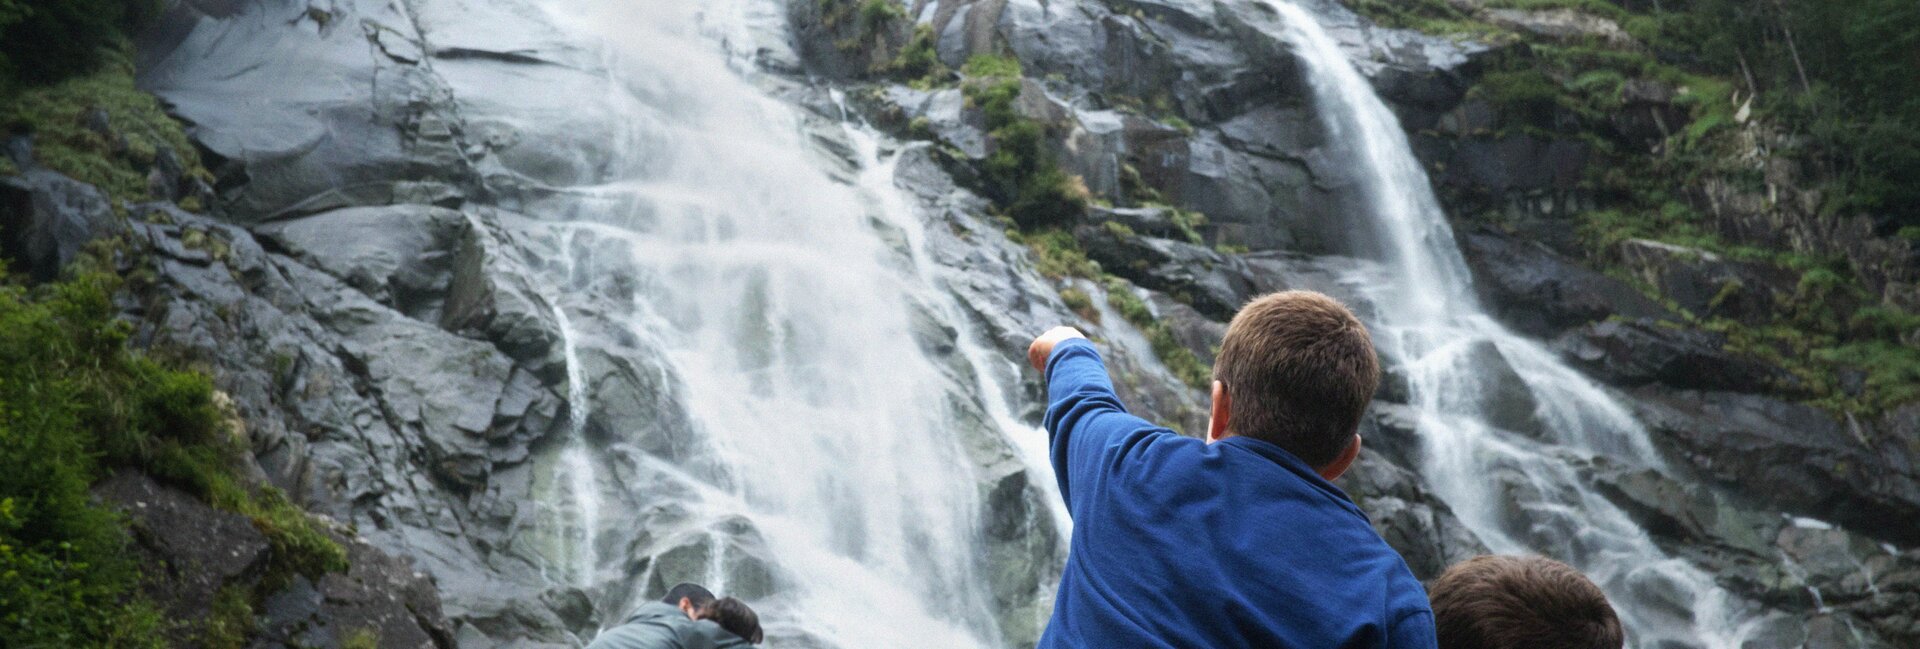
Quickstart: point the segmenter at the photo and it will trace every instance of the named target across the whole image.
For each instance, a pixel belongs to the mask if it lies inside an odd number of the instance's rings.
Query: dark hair
[[[696,619],[711,620],[724,629],[744,639],[751,644],[759,644],[764,638],[756,613],[741,600],[731,597],[725,597],[710,602],[698,608],[695,614]]]
[[[1566,564],[1546,558],[1489,555],[1474,558],[1451,567],[1433,583],[1430,594],[1440,649],[1620,649],[1625,642],[1622,627],[1603,591],[1584,575]]]
[[[1316,468],[1331,463],[1350,442],[1379,383],[1380,366],[1366,328],[1344,305],[1326,295],[1309,291],[1287,291],[1260,296],[1242,308],[1231,321],[1215,363],[1214,378],[1222,382],[1231,401],[1227,426],[1231,433],[1274,443]]]
[[[696,608],[709,604],[715,600],[715,595],[707,589],[697,584],[683,582],[672,587],[661,601],[668,604],[678,606],[681,599],[685,598]]]

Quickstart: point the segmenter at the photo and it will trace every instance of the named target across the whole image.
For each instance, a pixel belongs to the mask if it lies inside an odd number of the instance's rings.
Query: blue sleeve
[[[1395,649],[1437,649],[1437,636],[1433,614],[1427,610],[1420,610],[1402,616],[1389,630],[1389,646]]]
[[[1059,342],[1052,351],[1047,364],[1048,406],[1044,422],[1050,436],[1050,458],[1062,496],[1071,514],[1076,514],[1072,486],[1089,481],[1098,470],[1104,452],[1122,437],[1155,426],[1128,413],[1115,393],[1103,361],[1090,340],[1076,338]]]

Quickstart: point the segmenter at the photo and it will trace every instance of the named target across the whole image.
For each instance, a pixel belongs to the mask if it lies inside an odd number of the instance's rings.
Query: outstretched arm
[[[1063,497],[1072,512],[1073,498],[1069,487],[1096,473],[1101,454],[1120,436],[1151,427],[1149,423],[1129,415],[1115,393],[1103,361],[1091,342],[1076,330],[1066,327],[1057,327],[1036,339],[1029,349],[1029,363],[1044,371],[1048,386],[1048,407],[1044,422],[1050,436],[1050,458]]]

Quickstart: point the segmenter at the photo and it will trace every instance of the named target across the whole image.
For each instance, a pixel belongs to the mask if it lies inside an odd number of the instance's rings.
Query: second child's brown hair
[[[763,640],[764,636],[756,613],[742,601],[732,597],[727,597],[714,600],[698,608],[695,614],[696,619],[709,620],[751,644],[760,644]]]
[[[1440,649],[1620,649],[1624,643],[1624,630],[1601,588],[1571,566],[1547,558],[1491,555],[1477,557],[1453,566],[1435,580],[1429,592]]]
[[[1275,443],[1316,468],[1334,461],[1355,433],[1380,380],[1380,366],[1367,329],[1344,305],[1326,295],[1309,291],[1287,291],[1261,296],[1243,307],[1232,320],[1215,363],[1214,378],[1223,383],[1230,400],[1228,429],[1234,434]]]

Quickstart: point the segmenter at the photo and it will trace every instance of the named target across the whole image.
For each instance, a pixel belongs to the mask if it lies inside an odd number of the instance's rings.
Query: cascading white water
[[[1624,407],[1538,345],[1513,334],[1483,314],[1472,293],[1470,277],[1445,216],[1396,119],[1312,14],[1285,0],[1265,0],[1279,15],[1283,26],[1277,36],[1292,46],[1310,83],[1328,142],[1350,163],[1367,215],[1356,224],[1367,243],[1352,252],[1381,261],[1388,277],[1357,284],[1378,312],[1371,327],[1384,356],[1404,369],[1427,457],[1419,468],[1436,491],[1494,552],[1541,553],[1578,565],[1606,589],[1627,626],[1632,647],[1654,647],[1670,640],[1716,648],[1737,648],[1752,625],[1741,605],[1699,569],[1665,554],[1620,509],[1595,492],[1569,459],[1601,456],[1622,464],[1660,468],[1645,431]],[[1538,405],[1534,414],[1551,440],[1546,444],[1487,424],[1497,369],[1488,363],[1509,365]]]
[[[593,249],[592,255],[565,254],[566,274],[610,279],[628,299],[610,302],[596,293],[586,310],[560,310],[573,386],[583,386],[581,358],[604,337],[659,352],[659,371],[699,442],[678,467],[659,456],[642,460],[685,501],[705,552],[707,585],[726,592],[735,522],[744,520],[764,541],[764,552],[780,586],[776,594],[754,602],[774,639],[803,637],[839,647],[983,647],[1001,643],[983,562],[982,505],[953,396],[1000,389],[982,376],[979,385],[959,385],[915,344],[913,305],[935,305],[932,316],[959,330],[958,311],[928,277],[922,255],[888,248],[874,222],[917,232],[918,216],[876,172],[881,158],[860,139],[867,172],[847,183],[812,152],[799,114],[752,84],[753,71],[735,65],[768,15],[781,18],[777,3],[552,0],[542,6],[570,41],[604,49],[606,95],[576,99],[622,121],[593,175],[597,182],[542,199],[540,214],[570,214],[561,247]],[[598,484],[569,462],[565,496],[584,505],[596,489],[626,490],[640,504],[662,484]],[[609,548],[649,537],[611,515],[575,522],[590,526],[581,537]],[[574,554],[603,564],[581,572],[608,575],[597,587],[636,591],[647,587],[607,567],[635,557],[602,557],[588,548]],[[1006,396],[988,393],[982,399],[1003,436],[1036,434],[998,411]],[[608,445],[639,444],[659,430],[611,430]],[[579,418],[615,397],[590,395],[571,395]],[[594,281],[566,281],[561,291],[592,293]],[[641,554],[672,549],[641,546]]]

